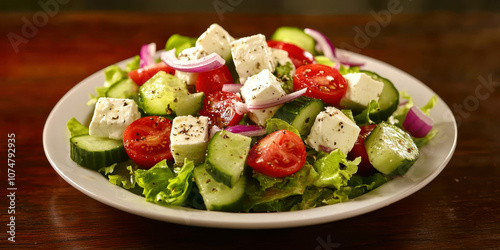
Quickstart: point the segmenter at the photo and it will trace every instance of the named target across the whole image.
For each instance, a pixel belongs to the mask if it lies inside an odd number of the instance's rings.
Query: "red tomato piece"
[[[293,174],[300,170],[306,161],[306,148],[300,137],[294,133],[286,130],[279,130],[268,135],[259,141],[251,148],[247,157],[247,164],[256,171],[263,174],[274,177],[284,177]]]
[[[127,153],[132,160],[139,165],[145,168],[149,168],[153,166],[157,163],[165,159],[169,160],[173,159],[170,148],[170,135],[172,127],[172,121],[166,118],[159,116],[147,116],[139,119],[131,123],[126,129],[123,136],[124,146]]]
[[[224,84],[233,83],[233,79],[231,74],[227,66],[223,64],[223,66],[217,69],[206,72],[199,73],[196,82],[196,92],[205,92],[205,95],[219,91],[221,91]]]
[[[204,105],[200,111],[200,115],[209,117],[209,126],[217,125],[220,128],[224,128],[228,126],[235,125],[239,123],[243,116],[236,113],[235,108],[235,104],[237,101],[241,102],[241,98],[235,93],[219,91],[217,92],[211,93],[205,96],[204,101]]]
[[[307,64],[296,69],[293,82],[294,91],[308,87],[308,91],[303,95],[310,97],[323,100],[326,103],[335,106],[337,106],[347,90],[347,83],[344,77],[340,74],[338,70],[328,66],[320,64]]]
[[[128,75],[132,81],[134,81],[137,85],[141,86],[143,84],[153,76],[160,71],[163,71],[169,74],[174,75],[176,71],[163,62],[159,63],[151,66],[148,66],[134,70],[129,72]]]
[[[371,125],[366,125],[361,127],[360,126],[361,130],[355,143],[352,149],[348,154],[347,158],[350,160],[353,160],[358,157],[361,157],[361,161],[358,166],[358,170],[356,174],[363,176],[371,175],[376,173],[377,171],[372,165],[369,160],[366,150],[364,142],[366,138],[376,126],[376,124]]]
[[[309,52],[293,44],[279,41],[275,41],[271,40],[272,41],[267,41],[268,46],[272,48],[280,49],[284,50],[288,52],[288,56],[291,60],[292,62],[295,66],[295,68],[297,68],[303,65],[309,64],[316,63],[316,62],[313,55]]]

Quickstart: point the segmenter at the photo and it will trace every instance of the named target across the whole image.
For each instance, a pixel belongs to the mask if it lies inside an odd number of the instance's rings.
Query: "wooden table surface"
[[[424,14],[392,14],[383,22],[370,15],[308,16],[278,15],[244,15],[227,12],[221,17],[216,14],[192,14],[107,12],[60,12],[51,16],[40,12],[20,13],[3,13],[0,17],[0,80],[1,138],[0,169],[0,245],[9,247],[46,248],[103,248],[244,249],[248,248],[309,249],[356,248],[362,247],[423,249],[434,248],[485,248],[500,247],[500,110],[500,13],[458,13],[436,12]],[[239,230],[206,228],[173,224],[136,216],[105,205],[88,197],[65,182],[53,169],[46,158],[42,144],[42,129],[49,113],[60,98],[75,85],[89,75],[109,65],[135,55],[143,43],[156,42],[161,47],[174,32],[197,37],[213,22],[221,23],[235,38],[260,33],[269,36],[278,27],[283,25],[316,28],[327,34],[335,45],[348,44],[355,51],[391,64],[422,81],[437,93],[450,106],[459,122],[458,143],[453,158],[438,177],[418,192],[387,207],[353,218],[313,226],[267,230]],[[15,134],[15,243],[8,242],[9,204],[7,152],[8,134]],[[14,45],[7,37],[13,37],[17,35]],[[358,30],[365,30],[363,40]]]

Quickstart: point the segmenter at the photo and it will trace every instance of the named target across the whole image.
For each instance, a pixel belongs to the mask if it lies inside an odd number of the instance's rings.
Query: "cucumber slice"
[[[302,96],[290,102],[285,104],[275,113],[274,118],[278,118],[285,121],[294,127],[297,128],[301,136],[305,136],[308,135],[317,115],[324,109],[324,104],[322,100]]]
[[[232,188],[238,181],[243,174],[247,156],[249,151],[252,140],[250,137],[245,136],[233,133],[224,130],[216,133],[209,142],[207,157],[207,170],[213,177],[217,181],[223,183]]]
[[[205,204],[207,210],[216,211],[224,211],[233,212],[242,210],[245,198],[246,178],[240,178],[232,188],[215,180],[206,169],[206,165],[203,164],[196,167],[193,172],[193,177]]]
[[[134,99],[134,101],[137,97],[138,89],[138,85],[131,80],[127,78],[115,83],[111,86],[109,88],[106,92],[106,97],[114,98],[127,99]]]
[[[79,165],[96,171],[103,167],[107,167],[115,163],[126,161],[129,158],[124,148],[122,140],[116,140],[103,137],[99,137],[88,135],[78,135],[70,138],[70,158]]]
[[[383,122],[383,123],[378,124],[365,140],[365,146],[370,163],[379,171],[384,174],[392,176],[405,174],[417,159],[419,155],[419,151],[418,148],[413,141],[410,135],[395,125]]]
[[[138,97],[139,106],[145,114],[150,115],[171,116],[196,115],[203,104],[204,93],[202,92],[190,94],[187,87],[179,78],[161,71],[160,71],[139,88],[139,99]]]
[[[370,114],[370,119],[374,121],[375,123],[379,123],[388,119],[394,112],[398,108],[399,102],[399,93],[391,81],[387,79],[382,77],[376,73],[370,71],[364,70],[360,70],[361,73],[364,73],[370,76],[375,80],[382,81],[384,84],[384,86],[378,101],[379,107],[379,111]]]
[[[290,27],[284,26],[278,28],[271,37],[271,40],[281,41],[293,44],[298,46],[314,55],[315,53],[315,40],[310,36],[306,34],[303,30],[296,27]]]

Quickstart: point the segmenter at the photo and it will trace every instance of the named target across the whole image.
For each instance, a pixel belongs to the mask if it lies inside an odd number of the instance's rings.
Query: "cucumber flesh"
[[[372,77],[372,79],[383,82],[384,86],[378,101],[379,107],[379,111],[370,114],[370,119],[377,123],[387,120],[394,112],[398,108],[399,102],[399,93],[398,91],[391,81],[387,79],[382,77],[376,73],[370,71],[364,70],[360,70],[360,73],[364,73]]]
[[[70,158],[79,165],[96,171],[103,167],[107,167],[115,163],[126,161],[129,158],[124,148],[122,140],[116,140],[103,137],[99,137],[88,135],[78,135],[70,138]]]
[[[137,97],[138,89],[139,88],[137,84],[132,81],[132,80],[127,78],[115,83],[111,86],[109,88],[106,92],[106,97],[114,98],[127,99],[134,99],[134,101]]]
[[[179,78],[161,71],[160,71],[142,85],[139,89],[139,99],[138,97],[139,106],[146,115],[174,116],[189,115],[196,115],[203,103],[204,94],[201,92],[193,94],[189,93],[187,86]]]
[[[315,53],[315,46],[316,42],[312,37],[306,34],[303,30],[296,27],[290,27],[284,26],[278,28],[271,37],[271,40],[280,41],[290,43],[298,46],[314,55]]]
[[[294,127],[297,128],[301,136],[306,136],[308,135],[317,115],[324,109],[324,104],[322,100],[302,96],[290,102],[285,104],[275,113],[274,118],[278,118],[285,121]]]
[[[223,183],[232,188],[239,180],[243,174],[246,163],[246,159],[251,146],[252,138],[223,130],[216,133],[209,142],[207,156],[207,170],[213,177],[217,181]]]
[[[417,159],[419,155],[419,151],[418,148],[413,141],[410,135],[395,125],[383,122],[377,125],[373,131],[368,136],[365,140],[365,148],[367,152],[370,163],[379,171],[384,174],[392,176],[401,175],[407,172]]]
[[[242,210],[245,198],[246,178],[240,178],[233,187],[229,187],[223,183],[216,181],[213,177],[206,169],[206,165],[202,164],[194,168],[193,176],[207,209],[211,211],[222,211],[233,212]]]

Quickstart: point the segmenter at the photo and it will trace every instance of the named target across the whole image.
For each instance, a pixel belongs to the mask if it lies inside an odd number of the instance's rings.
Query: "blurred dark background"
[[[366,0],[361,1],[357,0],[276,0],[195,0],[172,1],[170,0],[110,0],[108,1],[100,0],[7,0],[1,0],[0,5],[0,11],[4,12],[15,11],[35,11],[40,10],[40,2],[58,1],[60,4],[64,4],[63,10],[74,11],[86,11],[101,10],[124,11],[167,12],[216,12],[217,9],[235,13],[272,13],[305,14],[311,15],[318,14],[324,15],[365,13],[386,8],[391,3],[399,3],[405,5],[404,12],[425,12],[440,11],[463,12],[490,11],[500,11],[500,1],[494,0],[482,0],[478,1],[468,0],[425,0],[421,1],[415,0],[374,0],[370,1]]]

